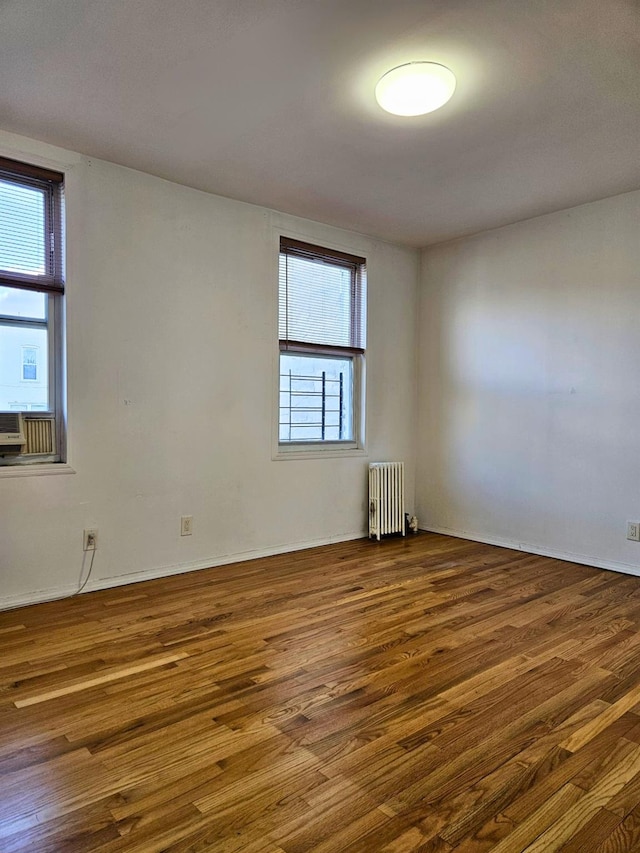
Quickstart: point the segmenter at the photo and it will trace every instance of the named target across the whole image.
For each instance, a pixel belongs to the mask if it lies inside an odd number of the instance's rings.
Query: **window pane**
[[[352,305],[353,269],[332,264],[281,253],[279,273],[279,339],[348,347],[353,345],[352,332]]]
[[[353,416],[353,359],[346,357],[335,358],[281,353],[280,359],[280,383],[279,438],[281,442],[354,441]]]
[[[22,379],[32,381],[37,380],[37,349],[34,347],[23,347],[22,352],[22,360],[23,364],[22,369]]]
[[[0,270],[25,274],[42,274],[46,272],[45,257],[45,212],[46,192],[41,189],[0,180]]]
[[[0,315],[46,320],[46,312],[47,298],[46,294],[9,287],[0,286]]]
[[[48,409],[48,353],[47,332],[46,328],[32,328],[20,326],[0,325],[0,411],[27,411]]]

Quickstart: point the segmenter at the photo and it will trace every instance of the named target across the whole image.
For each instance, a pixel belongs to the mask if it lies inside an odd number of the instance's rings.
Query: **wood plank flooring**
[[[640,579],[429,533],[405,539],[358,541],[227,566],[0,613],[0,852],[5,853],[188,853],[375,853],[617,853],[640,850]]]

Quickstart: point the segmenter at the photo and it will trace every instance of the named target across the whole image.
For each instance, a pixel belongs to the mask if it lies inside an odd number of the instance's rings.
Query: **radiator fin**
[[[401,533],[405,536],[404,479],[404,462],[393,462],[391,463],[370,463],[369,468],[369,537],[375,536],[379,540],[382,535],[393,533]]]

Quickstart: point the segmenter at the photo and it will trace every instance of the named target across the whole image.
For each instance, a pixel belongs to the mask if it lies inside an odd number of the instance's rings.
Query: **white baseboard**
[[[121,586],[174,575],[246,561],[259,558],[298,551],[314,547],[359,539],[367,537],[367,530],[356,533],[351,533],[259,549],[244,551],[192,562],[161,566],[122,575],[91,579],[84,589],[83,593]],[[0,596],[0,611],[70,597],[77,592],[79,584],[67,585],[7,596]]]
[[[241,562],[341,542],[367,537],[367,530],[358,532],[277,546],[234,553],[199,561],[161,566],[129,574],[93,579],[86,586],[82,593],[137,583],[143,581]],[[589,555],[558,551],[529,543],[524,543],[446,527],[429,526],[420,528],[426,531],[511,549],[640,577],[640,565],[630,564],[593,557]],[[7,610],[19,607],[68,597],[76,593],[79,584],[68,584],[40,590],[0,597],[0,610]]]
[[[570,552],[559,551],[528,543],[521,543],[516,541],[487,536],[478,533],[437,526],[430,526],[420,528],[426,531],[521,551],[533,554],[585,565],[616,572],[640,576],[640,565],[631,564],[594,557],[590,555]]]

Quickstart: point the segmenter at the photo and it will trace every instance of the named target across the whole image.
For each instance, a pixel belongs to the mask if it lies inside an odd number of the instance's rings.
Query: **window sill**
[[[74,474],[77,472],[71,466],[65,463],[45,463],[39,464],[35,463],[26,465],[10,465],[0,467],[0,479],[35,476],[45,476],[63,474]]]
[[[346,447],[341,447],[335,444],[317,445],[314,446],[290,444],[292,445],[279,445],[274,451],[272,455],[272,461],[281,461],[329,458],[354,457],[362,457],[367,455],[367,451],[363,448],[353,444]]]

